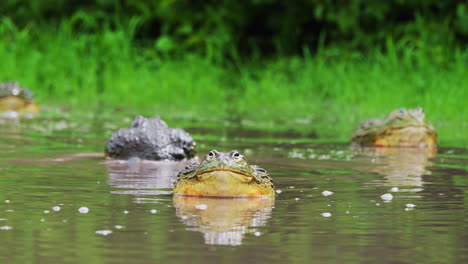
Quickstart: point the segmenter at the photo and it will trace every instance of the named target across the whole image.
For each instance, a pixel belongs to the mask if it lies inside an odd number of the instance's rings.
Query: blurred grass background
[[[184,115],[201,120],[213,118],[218,120],[249,121],[255,126],[273,130],[300,130],[305,133],[316,132],[318,136],[346,141],[357,124],[364,119],[382,117],[395,108],[406,107],[422,107],[439,132],[441,141],[451,145],[467,143],[468,55],[468,5],[463,1],[414,1],[408,0],[374,1],[356,0],[344,2],[340,5],[328,0],[305,0],[290,2],[276,0],[216,1],[164,0],[158,1],[124,0],[76,1],[43,1],[5,0],[0,3],[0,81],[16,81],[33,91],[41,105],[69,105],[75,110],[104,109],[125,109],[148,115],[159,114],[164,118]]]

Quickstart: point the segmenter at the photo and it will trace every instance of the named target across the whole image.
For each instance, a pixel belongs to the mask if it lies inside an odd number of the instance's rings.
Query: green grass
[[[356,125],[365,119],[385,116],[391,110],[402,107],[423,107],[438,131],[442,145],[459,146],[468,146],[467,130],[468,124],[466,101],[468,103],[468,52],[459,50],[447,51],[431,51],[412,48],[389,40],[386,54],[376,50],[364,56],[359,53],[326,49],[313,56],[279,58],[266,61],[255,60],[219,65],[195,55],[168,58],[159,54],[150,47],[142,48],[134,44],[132,28],[120,30],[97,33],[76,33],[66,22],[59,27],[41,31],[36,28],[19,30],[7,19],[0,22],[0,81],[17,81],[23,86],[32,89],[41,105],[69,105],[76,110],[125,108],[135,112],[150,114],[157,112],[163,117],[185,116],[202,120],[232,120],[241,122],[245,126],[256,126],[271,130],[297,130],[306,133],[314,131],[321,137],[345,142]]]

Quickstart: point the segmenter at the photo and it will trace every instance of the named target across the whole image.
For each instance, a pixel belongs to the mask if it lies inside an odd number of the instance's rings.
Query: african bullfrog
[[[357,144],[367,146],[394,147],[436,147],[437,143],[437,135],[435,130],[432,125],[425,120],[425,115],[422,108],[409,109],[401,108],[391,112],[387,117],[379,119],[371,119],[363,122],[354,130],[351,141]]]
[[[123,128],[113,133],[106,143],[105,150],[106,156],[113,159],[134,159],[134,158],[146,160],[171,160],[175,161],[191,159],[195,156],[195,142],[191,136],[182,129],[174,128],[169,128],[165,122],[158,116],[151,118],[145,118],[141,116],[137,116],[129,128]]]
[[[178,194],[194,196],[234,197],[243,196],[272,196],[275,194],[273,182],[265,170],[255,165],[249,165],[245,157],[236,150],[228,152],[219,152],[212,149],[200,163],[193,163],[179,173],[173,189],[174,194]]]
[[[25,88],[20,87],[18,83],[14,82],[5,82],[0,84],[0,112],[11,111],[16,112],[20,114],[35,114],[39,111],[39,107],[33,100],[33,96],[31,91]]]

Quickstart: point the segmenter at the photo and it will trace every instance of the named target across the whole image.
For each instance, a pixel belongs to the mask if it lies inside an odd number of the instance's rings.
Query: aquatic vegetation
[[[468,99],[467,89],[463,89],[468,81],[466,70],[467,51],[462,49],[444,50],[443,56],[430,56],[420,49],[411,49],[396,41],[387,43],[390,48],[383,52],[379,48],[365,53],[331,49],[323,49],[313,56],[306,52],[301,56],[284,58],[216,63],[207,58],[192,54],[171,57],[158,55],[149,48],[142,48],[134,43],[134,37],[131,29],[123,28],[96,33],[90,32],[76,32],[69,23],[45,30],[20,29],[6,19],[1,19],[0,27],[0,54],[2,61],[0,67],[0,80],[14,80],[34,89],[38,102],[42,105],[68,105],[75,111],[81,110],[112,113],[116,110],[147,115],[159,114],[167,119],[182,119],[197,120],[201,122],[226,120],[245,126],[264,130],[297,131],[307,135],[313,132],[320,138],[333,138],[343,142],[348,141],[353,129],[360,121],[384,115],[391,110],[402,107],[423,107],[439,133],[441,145],[453,145],[466,144],[466,111],[465,103]]]

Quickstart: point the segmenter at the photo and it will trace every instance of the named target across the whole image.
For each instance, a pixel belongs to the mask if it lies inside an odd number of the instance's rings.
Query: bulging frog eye
[[[213,150],[209,152],[207,156],[207,158],[214,158],[215,157],[217,152],[214,150]]]
[[[236,159],[240,159],[242,156],[239,152],[235,151],[232,153],[232,157]]]

